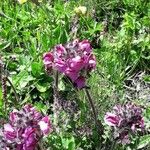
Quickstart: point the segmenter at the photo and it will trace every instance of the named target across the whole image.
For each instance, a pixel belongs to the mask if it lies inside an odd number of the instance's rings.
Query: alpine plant
[[[42,138],[44,136],[49,134],[52,130],[52,126],[48,116],[44,116],[33,107],[29,104],[27,105],[25,105],[20,111],[16,110],[10,113],[9,118],[9,122],[3,125],[3,126],[0,130],[0,149],[3,150],[34,150],[37,148],[38,144],[38,143]]]
[[[142,108],[130,102],[123,105],[117,105],[113,107],[113,111],[111,112],[107,112],[104,118],[105,123],[113,128],[113,132],[114,138],[115,139],[120,143],[124,144],[128,144],[130,143],[130,139],[129,136],[132,135],[133,135],[140,131],[140,132],[144,130],[144,120],[142,114]]]
[[[88,78],[89,74],[96,66],[96,61],[95,57],[92,52],[92,47],[89,41],[87,40],[80,41],[77,39],[64,45],[60,44],[55,46],[51,51],[44,54],[43,57],[43,61],[46,69],[48,73],[52,73],[52,70],[55,70],[59,72],[60,73],[62,73],[69,78],[74,85],[75,86],[80,89],[86,87],[86,79]]]

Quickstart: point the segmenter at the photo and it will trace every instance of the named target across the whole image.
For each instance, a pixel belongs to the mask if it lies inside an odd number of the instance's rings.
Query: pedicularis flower
[[[142,109],[138,106],[132,103],[127,103],[123,105],[117,105],[114,107],[112,112],[107,112],[104,119],[105,123],[114,128],[114,138],[119,140],[121,142],[125,144],[128,143],[130,143],[129,136],[130,133],[133,134],[137,132],[138,131],[142,131],[144,128],[144,120],[142,116]]]
[[[50,52],[45,53],[43,57],[43,61],[45,65],[45,67],[48,72],[52,72],[53,69],[58,71],[58,72],[62,73],[68,77],[69,77],[76,87],[81,88],[85,87],[86,83],[86,79],[91,71],[96,68],[96,61],[95,57],[92,53],[92,49],[91,45],[88,40],[78,41],[80,40],[74,40],[74,41],[64,45],[60,44],[54,47],[54,49]]]
[[[41,138],[45,135],[49,134],[52,130],[52,127],[49,119],[48,116],[44,116],[33,107],[30,105],[25,105],[20,111],[16,110],[14,110],[11,114],[10,112],[9,121],[6,125],[5,123],[3,127],[0,131],[0,149],[5,150],[13,149],[18,150],[33,150],[36,148],[37,144]]]

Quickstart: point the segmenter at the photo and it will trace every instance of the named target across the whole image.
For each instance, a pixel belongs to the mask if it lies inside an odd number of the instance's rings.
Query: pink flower
[[[30,104],[26,104],[23,108],[26,112],[30,112],[34,110],[34,107]]]
[[[88,70],[92,70],[96,68],[96,59],[94,55],[92,54],[88,57],[87,64],[88,64],[87,68]]]
[[[37,121],[38,121],[42,118],[42,114],[35,109],[31,104],[28,104],[24,106],[23,109],[26,113],[30,113],[28,117],[30,117],[30,115],[34,118],[31,118]]]
[[[23,135],[22,136],[24,139],[24,143],[22,145],[22,150],[34,150],[37,144],[38,140],[38,138],[36,134],[35,129],[31,127],[27,127],[25,130]]]
[[[13,127],[9,124],[5,124],[4,127],[4,135],[5,139],[9,141],[11,143],[12,141],[13,143],[15,139],[17,135],[16,136],[16,132]]]
[[[110,112],[106,113],[105,117],[104,118],[105,123],[110,126],[117,126],[119,122],[119,117],[116,117],[118,116],[112,113],[108,113]]]
[[[45,65],[52,65],[53,61],[54,61],[53,54],[50,52],[46,53],[43,55],[43,61]]]
[[[49,119],[47,115],[46,117],[42,118],[40,122],[39,120],[38,126],[39,125],[41,130],[45,136],[46,135],[49,134],[52,130],[51,124]]]
[[[79,49],[80,49],[84,51],[89,54],[90,52],[91,54],[92,48],[88,40],[84,40],[81,42],[79,42]]]
[[[75,57],[69,60],[71,61],[69,62],[70,64],[70,68],[71,68],[76,71],[80,71],[84,66],[84,59],[79,56],[77,56]]]
[[[66,50],[64,46],[61,44],[60,44],[56,46],[55,49],[56,50],[55,54],[59,57],[60,57],[64,54]]]
[[[16,150],[33,150],[36,148],[37,142],[44,136],[42,135],[46,135],[50,133],[52,126],[50,122],[50,120],[48,116],[44,116],[31,105],[29,104],[27,104],[19,111],[16,110],[11,113],[10,114],[9,119],[10,122],[6,124],[4,124],[4,126],[2,130],[0,130],[0,149],[1,147],[1,146],[10,148],[11,147],[16,147]],[[1,141],[2,138],[5,141]]]
[[[55,59],[55,67],[59,72],[64,73],[67,67],[67,66],[66,62],[61,60],[62,59]]]
[[[50,52],[46,53],[43,55],[43,60],[45,67],[46,71],[50,74],[51,73],[53,68],[53,64],[54,58],[52,53]]]
[[[90,42],[87,40],[80,41],[77,39],[64,45],[60,44],[54,47],[54,48],[52,51],[45,54],[44,53],[43,61],[45,65],[46,70],[48,73],[53,69],[57,70],[58,72],[62,73],[71,79],[72,83],[78,87],[85,87],[85,81],[92,70],[95,69],[96,65],[96,61],[95,57],[92,53],[92,48]],[[80,78],[80,76],[84,76],[86,78]]]
[[[11,112],[9,116],[9,119],[13,125],[16,121],[17,119],[17,111],[16,110],[12,112]]]
[[[142,108],[140,106],[136,106],[136,105],[130,102],[127,103],[122,105],[117,105],[113,108],[112,113],[107,112],[104,118],[105,123],[108,125],[113,127],[114,137],[119,140],[120,140],[121,143],[126,143],[130,142],[129,135],[130,134],[134,135],[135,134],[141,131],[143,131],[144,127],[144,122],[142,114]]]
[[[76,72],[76,71],[69,68],[67,68],[65,72],[65,76],[66,75],[74,82],[78,77],[78,72]]]

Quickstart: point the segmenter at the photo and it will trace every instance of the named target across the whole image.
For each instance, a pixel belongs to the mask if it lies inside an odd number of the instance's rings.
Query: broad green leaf
[[[33,76],[38,77],[39,77],[42,71],[42,64],[39,62],[33,62],[31,65],[32,72]]]
[[[24,71],[22,71],[17,75],[13,76],[11,80],[12,80],[14,86],[20,88],[24,88],[29,82],[30,81],[34,80],[34,78],[30,75],[28,73],[25,69]]]

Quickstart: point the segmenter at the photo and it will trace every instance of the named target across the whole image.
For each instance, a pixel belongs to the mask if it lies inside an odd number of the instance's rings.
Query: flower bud
[[[75,7],[75,9],[74,10],[77,15],[85,15],[87,11],[87,8],[84,6],[78,6],[80,7]]]

